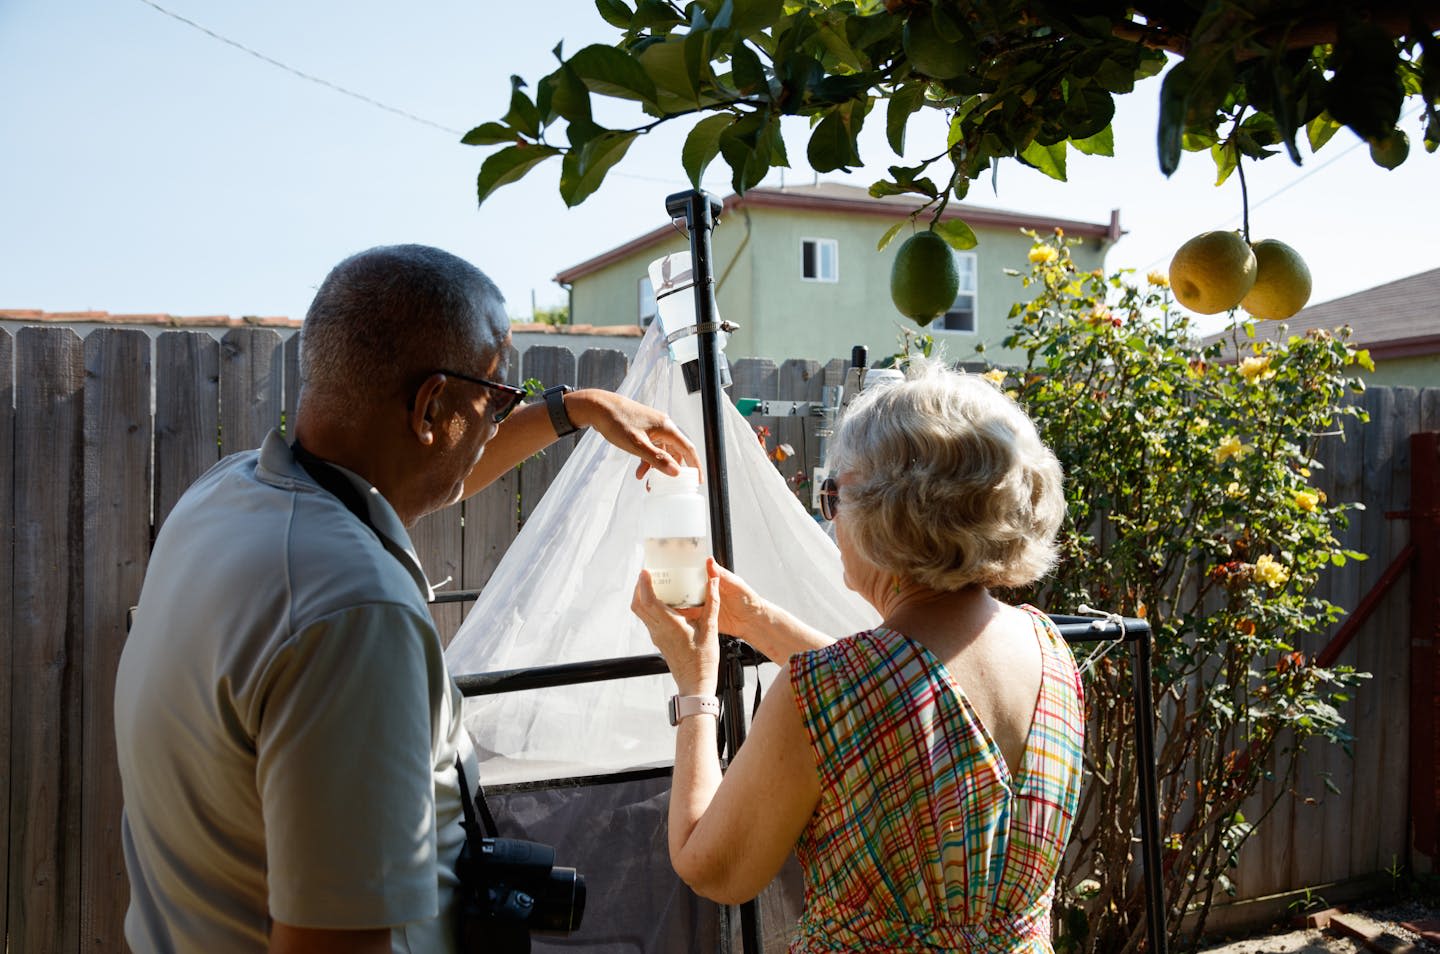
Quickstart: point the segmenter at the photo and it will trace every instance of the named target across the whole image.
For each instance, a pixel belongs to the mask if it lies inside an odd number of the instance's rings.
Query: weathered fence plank
[[[462,541],[462,568],[461,587],[476,591],[484,587],[517,534],[519,522],[519,472],[513,469],[497,478],[491,485],[461,503],[464,530]],[[506,382],[517,387],[520,381],[518,355],[512,347],[507,364]],[[442,629],[441,634],[447,644],[468,609],[468,605],[456,615],[454,626],[448,633]]]
[[[280,335],[272,329],[246,328],[228,331],[221,340],[220,385],[220,439],[222,456],[259,447],[270,430],[280,426],[284,406],[283,383],[283,344]]]
[[[284,341],[283,349],[284,432],[288,440],[294,440],[296,416],[298,409],[301,378],[299,368],[299,359],[301,336],[293,333]]]
[[[8,330],[0,329],[0,586],[7,592],[14,594],[15,544],[15,436],[14,339]],[[12,738],[11,703],[15,640],[18,630],[14,627],[13,608],[0,612],[0,773],[5,776],[5,784],[0,784],[0,926],[8,925],[10,854],[10,791]]]
[[[16,516],[13,624],[17,638],[13,659],[12,720],[22,730],[13,735],[10,766],[11,827],[8,944],[13,951],[64,952],[76,950],[79,942],[80,822],[82,700],[79,693],[81,613],[83,497],[82,441],[84,372],[82,341],[69,329],[22,328],[16,338],[15,512]]]
[[[777,418],[774,427],[775,445],[786,444],[792,448],[794,455],[775,464],[793,492],[798,492],[799,481],[808,480],[814,462],[816,441],[814,418],[806,414]],[[823,368],[817,361],[792,359],[782,363],[778,375],[778,390],[780,400],[817,404],[821,401],[824,382]]]
[[[219,377],[220,345],[211,335],[201,332],[165,332],[156,341],[156,383],[154,485],[155,526],[157,531],[180,497],[193,481],[218,461],[220,456]]]
[[[1385,870],[1395,863],[1404,868],[1407,862],[1409,826],[1407,818],[1408,788],[1410,673],[1408,635],[1410,628],[1410,605],[1404,577],[1391,590],[1378,612],[1372,628],[1380,647],[1369,689],[1378,704],[1377,717],[1359,739],[1374,740],[1379,751],[1377,775],[1382,780],[1375,805],[1357,805],[1357,810],[1373,812],[1377,819],[1377,855],[1371,870]],[[1410,508],[1411,435],[1421,430],[1419,395],[1415,388],[1395,388],[1394,409],[1388,421],[1392,447],[1390,471],[1381,478],[1388,483],[1389,504],[1374,513],[1384,524],[1382,550],[1369,556],[1377,575],[1388,567],[1410,541],[1410,521],[1386,518],[1384,511],[1404,511]]]
[[[571,435],[560,439],[540,453],[520,465],[520,520],[522,527],[569,456],[579,436]],[[524,353],[522,376],[525,380],[534,379],[547,388],[558,384],[576,385],[576,358],[569,349],[556,346],[533,346]]]
[[[114,678],[124,641],[127,609],[137,602],[149,553],[150,531],[151,387],[151,342],[143,331],[101,330],[85,339],[84,452],[85,480],[84,520],[83,663],[83,797],[81,831],[85,854],[81,870],[79,918],[82,950],[115,951],[124,949],[123,924],[128,888],[120,835],[122,794],[111,720]]]

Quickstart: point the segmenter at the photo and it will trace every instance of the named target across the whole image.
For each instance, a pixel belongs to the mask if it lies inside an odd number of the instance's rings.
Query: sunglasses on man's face
[[[497,392],[491,418],[494,423],[500,423],[514,411],[525,397],[527,392],[521,388],[448,370],[441,369],[434,372],[479,385]]]
[[[819,504],[822,517],[829,522],[835,520],[839,505],[839,488],[834,478],[826,477],[821,484],[819,494]]]

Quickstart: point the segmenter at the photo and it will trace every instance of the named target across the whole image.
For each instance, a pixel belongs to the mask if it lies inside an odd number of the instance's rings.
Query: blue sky
[[[409,5],[368,0],[226,4],[196,0],[154,0],[168,10],[282,63],[415,116],[410,119],[295,76],[166,15],[144,0],[0,0],[0,308],[301,316],[326,270],[349,253],[376,244],[423,241],[473,260],[499,284],[515,316],[565,299],[554,273],[664,223],[663,196],[687,187],[678,159],[686,120],[642,139],[598,193],[577,209],[566,209],[556,191],[558,163],[541,168],[476,209],[473,180],[487,151],[460,145],[456,133],[504,113],[512,72],[533,81],[550,70],[557,41],[570,50],[613,37],[588,0],[437,0]],[[1248,166],[1253,237],[1286,240],[1311,263],[1318,302],[1431,268],[1440,262],[1440,156],[1424,154],[1414,118],[1405,123],[1414,144],[1410,161],[1394,173],[1378,169],[1348,130],[1298,169],[1282,156]],[[996,195],[986,181],[971,188],[973,204],[1104,222],[1117,207],[1128,234],[1110,252],[1109,266],[1163,270],[1176,246],[1198,231],[1239,225],[1240,195],[1235,177],[1217,190],[1209,157],[1188,154],[1170,181],[1155,168],[1154,132],[1158,83],[1152,81],[1119,102],[1116,159],[1072,158],[1070,181],[1062,185],[1010,162],[1001,167]],[[892,161],[877,121],[862,141],[862,156],[877,171]],[[910,131],[912,155],[933,154],[944,128],[936,123]],[[803,163],[807,126],[801,119],[785,129],[789,154]],[[728,195],[728,171],[717,161],[705,185]],[[826,177],[865,186],[876,177],[863,171]],[[783,173],[786,184],[814,181],[804,166]],[[643,118],[617,105],[610,118]]]

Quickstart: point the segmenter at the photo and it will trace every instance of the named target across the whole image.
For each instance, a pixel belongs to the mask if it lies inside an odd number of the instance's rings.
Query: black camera
[[[586,899],[585,879],[572,868],[554,866],[555,852],[551,846],[523,840],[488,837],[467,840],[456,865],[462,888],[459,932],[462,952],[492,952],[496,954],[529,953],[531,932],[566,934],[580,926]]]

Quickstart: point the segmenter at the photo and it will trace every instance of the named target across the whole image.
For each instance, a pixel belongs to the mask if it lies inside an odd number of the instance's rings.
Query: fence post
[[[1431,431],[1411,435],[1411,491],[1410,514],[1411,540],[1417,551],[1411,570],[1411,807],[1413,852],[1425,856],[1425,863],[1414,865],[1419,870],[1434,870],[1440,849],[1437,843],[1437,829],[1440,825],[1440,779],[1437,775],[1437,761],[1440,757],[1440,433]]]

